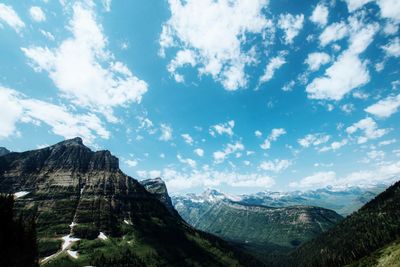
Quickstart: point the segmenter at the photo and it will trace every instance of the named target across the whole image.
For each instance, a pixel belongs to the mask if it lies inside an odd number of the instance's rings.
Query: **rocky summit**
[[[179,216],[174,216],[166,187],[149,192],[137,181],[123,173],[119,168],[118,159],[107,150],[93,151],[84,145],[79,137],[44,148],[20,153],[13,152],[0,156],[0,193],[14,194],[16,216],[22,216],[24,220],[34,219],[36,223],[39,251],[42,266],[83,266],[87,265],[104,266],[119,266],[128,261],[135,266],[148,265],[199,266],[214,265],[237,266],[246,265],[251,259],[240,253],[235,252],[225,243],[216,237],[199,232],[182,221]],[[157,200],[161,194],[163,203]],[[157,179],[150,183],[157,184]]]
[[[168,193],[167,188],[164,182],[161,178],[157,178],[153,179],[149,179],[140,181],[140,183],[144,186],[147,191],[151,193],[158,199],[162,202],[171,214],[175,216],[179,216],[178,212],[175,209],[172,203],[172,201]]]

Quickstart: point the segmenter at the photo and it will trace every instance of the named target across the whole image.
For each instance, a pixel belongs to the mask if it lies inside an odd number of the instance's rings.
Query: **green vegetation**
[[[38,246],[39,256],[40,258],[45,257],[51,255],[55,253],[59,250],[61,249],[62,241],[62,240],[54,238],[39,238],[38,241]]]
[[[332,229],[313,240],[305,244],[293,253],[292,264],[298,266],[342,266],[356,261],[365,256],[369,255],[376,250],[394,241],[400,237],[400,180],[364,206],[358,211],[348,217]]]
[[[369,256],[364,257],[358,261],[351,264],[346,267],[373,267],[371,266],[378,267],[398,267],[400,264],[400,238],[390,244],[376,251]]]

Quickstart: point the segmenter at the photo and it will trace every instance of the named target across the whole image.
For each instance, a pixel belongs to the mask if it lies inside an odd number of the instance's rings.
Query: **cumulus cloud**
[[[171,168],[165,168],[157,173],[150,174],[150,172],[142,171],[138,173],[141,178],[149,178],[162,177],[166,184],[169,192],[176,192],[185,191],[196,188],[212,187],[215,188],[227,186],[239,188],[249,188],[266,189],[271,187],[276,183],[272,177],[266,175],[254,173],[222,172],[207,168],[203,170],[197,170],[195,169],[190,172],[181,172]]]
[[[230,120],[229,122],[217,124],[210,127],[209,132],[211,135],[215,137],[217,135],[215,134],[221,135],[225,134],[229,136],[233,136],[233,129],[235,125],[235,121],[234,120]]]
[[[193,145],[194,140],[193,139],[189,134],[182,134],[181,136],[187,144],[192,145]]]
[[[373,169],[354,172],[338,177],[336,173],[332,171],[326,172],[319,172],[309,176],[305,177],[299,181],[294,182],[290,183],[290,187],[301,189],[312,189],[321,188],[329,186],[335,188],[344,188],[352,186],[364,187],[366,188],[374,186],[383,183],[388,184],[397,181],[400,174],[400,161],[395,162],[385,162],[381,163]],[[381,156],[378,151],[377,157]]]
[[[307,148],[311,146],[318,146],[327,142],[330,140],[330,136],[322,133],[317,133],[315,134],[308,134],[303,138],[297,140],[298,143],[303,147]]]
[[[160,123],[161,137],[160,135],[159,140],[164,141],[168,141],[172,140],[172,135],[173,131],[172,127],[166,124],[162,123],[161,125]]]
[[[196,161],[192,159],[188,158],[184,158],[180,155],[178,153],[177,158],[181,163],[189,165],[192,168],[196,168]]]
[[[382,48],[385,52],[385,54],[389,57],[399,57],[400,55],[400,38],[398,37],[395,38],[389,41],[390,42],[386,45],[382,46]]]
[[[323,146],[322,148],[318,149],[319,152],[323,152],[332,151],[330,150],[335,151],[346,145],[348,142],[348,140],[346,139],[341,140],[343,141],[337,141],[333,142],[328,146]]]
[[[0,4],[0,21],[1,21],[5,23],[11,27],[17,32],[19,33],[21,29],[25,27],[25,24],[20,18],[13,8],[14,7],[1,3]]]
[[[242,151],[243,151],[245,147],[244,146],[242,143],[238,142],[230,144],[229,145],[228,143],[224,150],[220,151],[217,151],[213,153],[213,156],[215,163],[221,163],[230,155],[237,152]]]
[[[313,52],[315,53],[310,53],[305,61],[305,65],[306,63],[309,67],[309,70],[312,71],[318,71],[321,66],[326,64],[330,62],[331,58],[330,57],[327,53],[321,52]]]
[[[72,138],[78,136],[82,137],[87,144],[92,144],[96,137],[100,137],[104,139],[108,139],[110,135],[97,116],[91,113],[83,114],[75,114],[71,112],[65,107],[34,99],[27,98],[22,94],[12,89],[0,87],[0,103],[3,103],[0,107],[0,139],[8,137],[16,133],[16,123],[31,123],[35,125],[45,124],[49,126],[54,134],[68,138]]]
[[[178,73],[178,69],[184,66],[196,67],[200,75],[209,75],[214,79],[222,84],[226,90],[234,90],[245,87],[247,83],[246,67],[252,65],[256,60],[255,49],[245,49],[244,45],[249,43],[248,35],[256,34],[265,39],[269,30],[272,26],[272,22],[264,17],[263,11],[267,6],[268,0],[235,0],[231,1],[217,0],[206,0],[202,1],[190,0],[183,2],[179,0],[168,0],[171,16],[163,25],[160,37],[160,55],[164,57],[168,48],[179,48],[167,68],[178,82],[184,81],[183,75]]]
[[[259,81],[260,85],[262,83],[264,83],[272,79],[276,71],[277,70],[286,63],[285,57],[287,53],[286,51],[282,51],[278,56],[271,58],[264,71],[264,74],[260,77]]]
[[[282,160],[276,159],[273,161],[263,161],[259,166],[262,170],[276,172],[274,173],[278,173],[286,169],[292,164],[291,161],[284,159]]]
[[[374,0],[344,0],[346,1],[349,12],[352,12],[360,8],[366,4],[373,1]]]
[[[332,171],[327,171],[329,172],[318,172],[312,175],[303,178],[298,182],[293,182],[288,185],[291,187],[304,189],[321,188],[334,184],[336,181],[336,173]]]
[[[203,157],[204,153],[204,150],[200,148],[198,148],[194,150],[194,153],[200,157]]]
[[[332,42],[334,42],[342,39],[348,35],[348,28],[346,23],[344,22],[336,22],[326,27],[319,37],[320,42],[321,46],[325,46]]]
[[[400,94],[396,96],[388,96],[387,98],[383,99],[372,105],[366,108],[365,111],[371,114],[381,118],[387,118],[391,116],[393,114],[397,112],[400,106]]]
[[[287,44],[291,44],[293,43],[293,39],[297,36],[303,27],[304,21],[304,15],[302,14],[298,15],[286,14],[280,14],[277,26],[284,31],[284,43]]]
[[[328,9],[324,4],[320,3],[315,7],[315,8],[312,13],[310,20],[314,23],[322,27],[326,25],[328,21],[329,10]]]
[[[29,10],[29,13],[32,19],[37,22],[42,22],[46,20],[46,16],[42,9],[40,7],[36,6],[32,6]]]
[[[262,136],[262,132],[258,130],[257,129],[254,133],[256,137],[261,137]]]
[[[275,141],[281,136],[285,134],[286,134],[286,130],[282,128],[276,128],[272,129],[271,133],[264,141],[260,146],[262,149],[266,150],[270,149],[271,145],[271,142]]]
[[[307,85],[306,90],[310,99],[340,100],[348,93],[354,89],[363,85],[371,81],[367,67],[367,61],[362,61],[359,56],[369,45],[373,40],[373,38],[378,29],[378,25],[374,24],[363,25],[365,24],[355,18],[350,18],[350,27],[351,31],[348,49],[344,51],[330,67],[326,69],[325,74],[321,77],[315,78],[311,83]]]
[[[383,136],[389,132],[389,129],[379,129],[376,123],[372,118],[368,117],[366,118],[361,120],[346,128],[346,132],[351,135],[356,133],[357,132],[362,132],[362,135],[357,137],[357,143],[360,144],[366,143],[367,141],[379,138]]]
[[[113,107],[119,106],[123,106],[131,102],[140,102],[148,87],[146,83],[135,76],[124,63],[114,60],[114,56],[107,48],[107,39],[101,26],[96,19],[93,4],[87,3],[77,2],[72,5],[72,17],[69,22],[67,29],[72,33],[72,37],[70,37],[61,42],[59,47],[52,49],[45,47],[35,46],[22,48],[23,53],[30,59],[31,64],[36,71],[46,71],[51,79],[61,92],[61,96],[68,98],[75,104],[104,114],[109,121],[116,122],[117,120],[113,114]]]
[[[128,160],[130,159],[124,161],[124,163],[130,167],[132,168],[137,166],[138,165],[138,161],[136,160]]]

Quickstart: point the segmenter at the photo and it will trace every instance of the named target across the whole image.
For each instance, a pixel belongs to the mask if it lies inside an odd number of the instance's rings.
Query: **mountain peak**
[[[81,137],[74,137],[76,138],[68,139],[67,139],[56,144],[57,145],[79,145],[84,146],[83,141]]]
[[[169,196],[167,188],[165,182],[159,177],[156,178],[143,180],[139,182],[144,186],[144,187],[147,191],[154,195],[157,199],[161,201],[169,211],[169,212],[174,215],[178,215],[174,208],[170,197]]]
[[[6,154],[10,153],[10,151],[4,147],[0,147],[0,156],[6,155]]]

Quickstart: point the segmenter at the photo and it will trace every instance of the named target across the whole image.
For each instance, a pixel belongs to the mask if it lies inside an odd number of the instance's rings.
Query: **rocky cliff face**
[[[175,216],[179,216],[173,205],[170,197],[168,193],[167,188],[164,182],[161,178],[157,178],[153,179],[149,179],[140,181],[140,183],[144,186],[146,190],[152,194],[159,200],[163,203],[170,213]]]
[[[118,160],[108,151],[93,151],[84,145],[79,137],[41,149],[18,153],[13,152],[0,157],[0,193],[12,193],[17,199],[15,205],[17,214],[36,219],[39,242],[40,254],[47,263],[66,256],[82,265],[93,265],[89,260],[110,249],[116,251],[112,257],[120,257],[124,259],[136,255],[149,264],[183,264],[187,262],[213,265],[238,263],[228,246],[222,245],[221,240],[199,233],[182,221],[179,217],[171,215],[171,208],[167,209],[154,195],[150,193],[136,180],[126,175],[119,169]],[[154,193],[163,195],[162,199],[168,203],[169,197],[165,188]],[[103,244],[107,238],[114,238],[113,243]],[[128,256],[121,256],[121,247]],[[112,244],[117,247],[109,248],[104,247]],[[226,253],[231,253],[229,257],[223,258]],[[122,241],[126,245],[119,245]],[[94,242],[86,240],[99,240]]]

